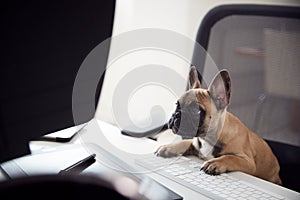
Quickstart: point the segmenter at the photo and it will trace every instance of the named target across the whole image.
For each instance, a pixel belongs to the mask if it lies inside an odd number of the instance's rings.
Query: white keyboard
[[[147,169],[151,170],[191,189],[199,193],[212,199],[251,199],[256,200],[261,199],[265,200],[272,199],[272,200],[285,199],[284,197],[269,191],[264,190],[244,181],[238,179],[232,176],[228,173],[224,173],[220,175],[215,176],[209,175],[200,170],[201,163],[197,160],[190,158],[185,157],[165,158],[159,157],[152,155],[148,155],[143,158],[136,159],[137,164]]]

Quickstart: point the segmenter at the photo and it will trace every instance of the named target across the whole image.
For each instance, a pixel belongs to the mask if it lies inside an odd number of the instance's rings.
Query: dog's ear
[[[189,87],[190,89],[201,88],[201,85],[199,79],[197,70],[195,66],[192,66],[189,73]]]
[[[218,110],[222,110],[229,104],[231,92],[231,82],[229,74],[230,73],[226,70],[221,70],[214,78],[210,85],[208,90],[210,94],[211,98],[212,98]]]

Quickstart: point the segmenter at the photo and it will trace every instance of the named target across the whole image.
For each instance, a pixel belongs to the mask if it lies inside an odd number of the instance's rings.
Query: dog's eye
[[[193,104],[195,105],[191,105],[190,108],[190,112],[194,114],[199,115],[201,112],[201,107],[197,104]]]
[[[202,111],[199,110],[199,108],[195,107],[194,107],[191,109],[192,114],[193,113],[197,114]]]
[[[205,110],[201,109],[203,108],[199,106],[198,107],[197,109],[196,107],[193,113],[196,113],[194,114],[199,115],[204,116],[205,114]]]

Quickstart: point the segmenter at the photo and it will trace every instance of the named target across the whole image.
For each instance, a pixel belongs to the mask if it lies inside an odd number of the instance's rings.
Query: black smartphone
[[[50,134],[45,135],[39,138],[34,139],[33,141],[44,141],[55,142],[59,142],[63,143],[71,141],[71,139],[75,137],[87,124],[88,123],[86,123],[79,125],[70,127],[66,129],[61,130]]]

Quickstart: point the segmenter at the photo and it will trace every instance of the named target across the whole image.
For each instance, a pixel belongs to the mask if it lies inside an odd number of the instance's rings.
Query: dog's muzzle
[[[168,123],[168,128],[172,129],[174,133],[182,136],[182,138],[187,139],[195,137],[201,132],[201,127],[203,123],[204,118],[203,114],[205,113],[201,109],[198,104],[193,102],[190,104],[182,106],[177,101],[177,106],[175,111],[170,119]]]

